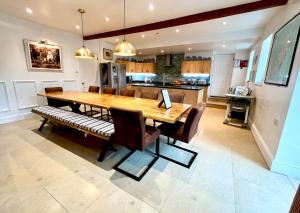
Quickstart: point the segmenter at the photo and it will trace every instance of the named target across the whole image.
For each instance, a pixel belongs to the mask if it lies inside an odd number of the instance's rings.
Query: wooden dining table
[[[42,93],[38,93],[38,96],[43,96],[49,98],[71,102],[78,104],[88,105],[93,107],[97,107],[107,109],[114,107],[125,109],[134,110],[140,110],[143,112],[143,116],[146,118],[152,119],[156,121],[168,123],[174,123],[180,119],[184,113],[190,109],[191,105],[188,104],[172,103],[172,108],[166,109],[163,107],[157,107],[160,101],[140,98],[123,96],[94,93],[89,92],[69,91],[63,91],[65,92]]]

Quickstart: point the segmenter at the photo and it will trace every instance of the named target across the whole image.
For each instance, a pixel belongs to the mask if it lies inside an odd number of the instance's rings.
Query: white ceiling
[[[145,53],[165,47],[177,46],[169,51],[185,51],[188,47],[199,50],[217,49],[226,43],[226,48],[241,49],[249,48],[262,33],[262,29],[279,8],[274,8],[209,21],[154,31],[129,35],[127,37],[130,42],[138,49],[143,49]],[[37,23],[56,28],[73,33],[79,34],[82,32],[74,27],[80,24],[80,16],[76,9],[81,8],[85,9],[87,12],[84,16],[84,30],[86,35],[96,33],[119,29],[123,26],[123,0],[1,0],[0,8],[0,12],[23,19],[29,20]],[[187,15],[247,3],[256,1],[258,0],[212,0],[206,1],[190,0],[126,0],[126,22],[128,27],[155,22]],[[109,42],[115,43],[116,38],[112,38],[102,39]],[[148,8],[151,2],[155,9],[150,12]],[[31,8],[33,12],[31,15],[26,12],[27,7]],[[177,28],[181,29],[179,33],[174,32]],[[109,22],[105,21],[105,17],[109,17]],[[223,21],[227,21],[227,25],[223,26]],[[145,33],[145,38],[140,37]]]

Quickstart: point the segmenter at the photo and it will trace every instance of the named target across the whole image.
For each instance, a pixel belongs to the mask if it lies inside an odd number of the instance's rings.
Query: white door
[[[218,54],[214,55],[213,65],[211,77],[210,96],[218,96],[223,97],[227,93],[231,83],[233,68],[233,62],[234,54]]]

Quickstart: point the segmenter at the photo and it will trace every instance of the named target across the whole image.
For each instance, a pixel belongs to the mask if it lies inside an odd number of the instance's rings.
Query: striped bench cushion
[[[50,106],[40,106],[32,109],[32,112],[49,117],[51,119],[60,121],[76,127],[80,129],[92,132],[101,135],[110,137],[114,132],[114,125],[111,123],[107,121],[100,120],[90,117],[83,115],[78,114],[68,111]]]

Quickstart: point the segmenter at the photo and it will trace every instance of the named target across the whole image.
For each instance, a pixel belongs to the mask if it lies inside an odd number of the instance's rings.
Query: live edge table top
[[[69,101],[87,105],[95,107],[99,107],[107,109],[114,107],[126,109],[136,110],[140,110],[143,112],[143,116],[157,121],[169,123],[174,123],[181,118],[181,116],[192,106],[187,104],[172,103],[172,107],[170,109],[160,108],[158,107],[159,101],[157,100],[144,99],[140,98],[122,96],[116,95],[111,95],[95,93],[86,92],[68,91],[63,92],[43,93],[38,93],[38,95],[55,99]]]

